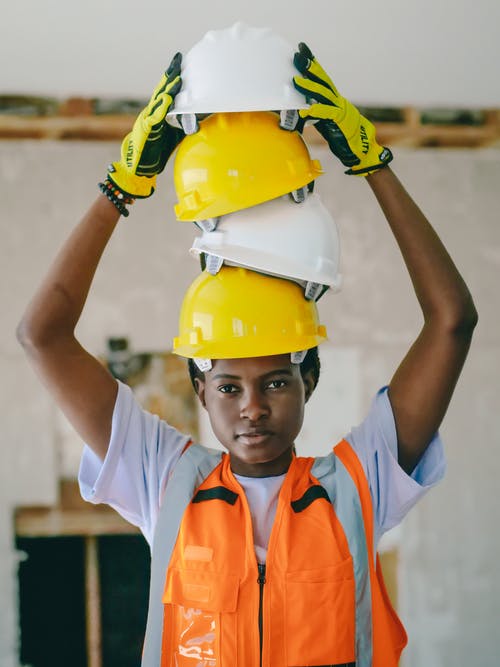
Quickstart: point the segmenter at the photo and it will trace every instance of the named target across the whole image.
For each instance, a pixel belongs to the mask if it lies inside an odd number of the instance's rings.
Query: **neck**
[[[281,475],[287,472],[293,458],[293,451],[290,449],[284,452],[277,458],[273,460],[260,463],[248,463],[230,455],[230,463],[231,471],[235,474],[248,477],[269,477]]]

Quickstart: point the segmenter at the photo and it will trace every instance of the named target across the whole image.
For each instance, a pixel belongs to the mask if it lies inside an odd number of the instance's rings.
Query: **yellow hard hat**
[[[215,113],[202,120],[198,131],[185,137],[178,148],[174,164],[174,182],[179,203],[174,206],[178,221],[197,221],[217,217],[258,204],[305,187],[323,172],[319,161],[311,159],[306,145],[298,131],[286,131],[279,127],[280,118],[275,112],[258,112]]]
[[[241,358],[289,353],[310,349],[326,340],[326,328],[319,324],[317,307],[314,301],[307,301],[300,286],[292,281],[262,274],[240,267],[223,266],[217,275],[212,275],[205,271],[196,278],[187,291],[181,309],[179,323],[179,335],[173,340],[173,352],[183,357],[211,359]]]

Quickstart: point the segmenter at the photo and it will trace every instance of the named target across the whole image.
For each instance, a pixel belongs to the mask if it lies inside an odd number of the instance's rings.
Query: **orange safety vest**
[[[182,456],[169,481],[158,520],[153,546],[150,601],[142,667],[396,667],[407,638],[403,627],[389,601],[374,545],[373,510],[371,496],[362,465],[349,443],[343,439],[327,457],[311,458],[294,457],[281,488],[265,565],[256,563],[251,516],[244,491],[231,472],[229,455],[193,445]]]

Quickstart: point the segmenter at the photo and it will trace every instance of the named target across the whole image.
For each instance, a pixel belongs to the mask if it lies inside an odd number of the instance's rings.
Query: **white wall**
[[[163,2],[156,0],[88,0],[81,2],[74,0],[26,0],[22,2],[4,2],[1,9],[0,38],[0,93],[15,92],[24,94],[147,97],[176,50],[186,52],[209,29],[225,28],[240,19],[253,26],[268,26],[288,40],[294,46],[300,41],[308,42],[333,77],[340,90],[358,103],[377,105],[453,106],[470,108],[500,106],[500,79],[498,75],[500,6],[497,0],[422,0],[410,2],[398,0],[318,0],[308,3],[297,0],[269,2],[262,0],[213,0],[209,2],[190,0]]]
[[[495,521],[498,502],[500,371],[498,289],[500,262],[500,228],[498,224],[500,169],[500,150],[395,150],[395,169],[435,225],[470,286],[480,314],[480,322],[470,354],[443,427],[450,469],[444,482],[413,511],[401,530],[401,561],[402,611],[410,636],[406,667],[497,666],[500,644],[498,629],[500,586],[497,574],[500,540]],[[0,357],[2,376],[0,403],[0,598],[0,667],[14,667],[17,641],[15,557],[12,547],[12,509],[19,504],[52,504],[56,495],[56,480],[61,468],[59,445],[61,428],[53,406],[29,368],[13,336],[16,323],[59,244],[97,193],[96,184],[119,148],[117,144],[21,142],[0,142],[0,183],[2,256]],[[343,291],[320,301],[320,312],[332,339],[324,349],[325,368],[312,416],[306,421],[303,451],[321,450],[363,414],[376,388],[387,382],[420,327],[419,309],[393,240],[365,182],[345,176],[326,150],[312,150],[328,170],[318,181],[318,190],[338,222],[342,243]],[[136,203],[129,218],[122,220],[104,257],[79,328],[80,340],[94,353],[102,353],[107,335],[129,335],[136,350],[167,348],[176,330],[176,319],[183,291],[198,271],[197,263],[186,254],[195,230],[190,224],[174,222],[170,172],[168,168],[153,199]],[[315,422],[318,412],[322,420],[320,430]]]

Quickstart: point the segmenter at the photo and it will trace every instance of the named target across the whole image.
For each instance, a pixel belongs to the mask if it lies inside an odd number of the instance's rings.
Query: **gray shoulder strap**
[[[223,452],[192,444],[181,457],[168,482],[161,506],[155,530],[153,543],[148,615],[142,662],[142,667],[159,667],[161,660],[161,648],[163,624],[163,609],[162,596],[166,573],[175,544],[183,515],[196,490],[221,461]]]
[[[342,462],[333,451],[328,456],[316,458],[311,471],[326,491],[344,530],[353,560],[356,590],[356,665],[360,667],[372,667],[372,618],[371,593],[366,536],[359,492],[351,476]]]

